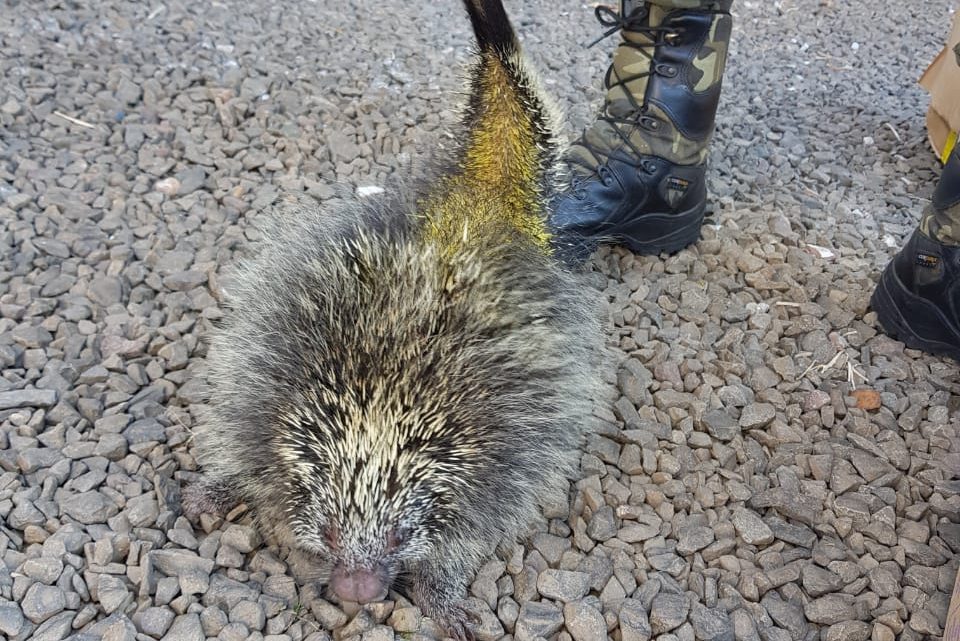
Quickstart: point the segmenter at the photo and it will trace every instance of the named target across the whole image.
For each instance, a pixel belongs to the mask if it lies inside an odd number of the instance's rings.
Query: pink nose
[[[375,571],[360,569],[349,572],[338,564],[334,569],[330,581],[330,586],[340,600],[362,603],[366,603],[379,600],[386,596],[387,588],[384,581]]]

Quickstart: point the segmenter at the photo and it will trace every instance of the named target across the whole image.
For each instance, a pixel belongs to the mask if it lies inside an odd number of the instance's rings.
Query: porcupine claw
[[[476,641],[474,627],[480,624],[481,621],[479,616],[468,610],[463,605],[456,605],[451,607],[448,613],[434,619],[446,630],[450,637],[456,641]]]
[[[226,513],[239,502],[229,487],[225,484],[203,478],[183,488],[182,493],[182,504],[184,512],[189,518],[197,518],[203,513],[222,515]]]
[[[456,595],[463,595],[466,591],[453,577],[462,575],[462,571],[434,567],[425,568],[415,577],[410,589],[410,595],[423,613],[446,631],[449,637],[457,641],[475,641],[473,626],[480,624],[480,617],[466,608],[463,600]]]

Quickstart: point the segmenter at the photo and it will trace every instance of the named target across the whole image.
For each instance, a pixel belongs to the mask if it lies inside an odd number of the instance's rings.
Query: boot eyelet
[[[658,63],[654,69],[657,74],[665,77],[672,78],[677,76],[678,72],[677,68],[667,64],[662,63]]]
[[[604,186],[608,187],[613,184],[613,178],[609,170],[606,166],[600,166],[597,171],[599,179]]]
[[[658,130],[660,126],[660,122],[656,119],[652,117],[644,116],[639,119],[638,124],[646,129],[653,131]]]
[[[671,31],[664,34],[663,40],[666,45],[671,46],[677,46],[681,43],[679,42],[682,32],[678,31]]]
[[[653,162],[648,160],[644,160],[641,165],[641,169],[648,174],[655,174],[658,169],[657,165]]]

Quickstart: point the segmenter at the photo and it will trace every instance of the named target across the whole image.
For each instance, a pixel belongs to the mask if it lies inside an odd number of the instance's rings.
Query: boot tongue
[[[593,175],[599,165],[604,163],[606,155],[621,144],[621,140],[617,133],[610,124],[603,121],[597,121],[583,132],[581,139],[569,147],[566,155],[572,177],[587,178]],[[600,156],[596,155],[591,148],[602,152]]]
[[[630,100],[624,99],[609,100],[605,106],[605,111],[607,115],[616,118],[629,118],[636,115],[636,108]]]

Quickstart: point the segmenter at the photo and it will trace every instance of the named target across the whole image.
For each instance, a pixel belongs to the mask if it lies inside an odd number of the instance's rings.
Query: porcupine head
[[[210,348],[210,420],[196,430],[196,447],[205,478],[186,499],[193,512],[222,507],[229,497],[247,500],[263,526],[289,530],[295,545],[331,567],[328,584],[333,596],[343,601],[368,602],[382,598],[398,576],[419,606],[456,637],[469,636],[468,615],[460,603],[475,570],[500,542],[511,539],[536,516],[537,503],[547,491],[565,490],[591,406],[596,374],[589,366],[599,348],[599,323],[583,287],[550,256],[544,210],[558,153],[545,102],[523,64],[517,42],[500,0],[470,0],[465,3],[478,42],[469,77],[462,142],[451,168],[405,206],[394,205],[349,216],[309,212],[269,234],[258,256],[240,267],[230,312]]]

